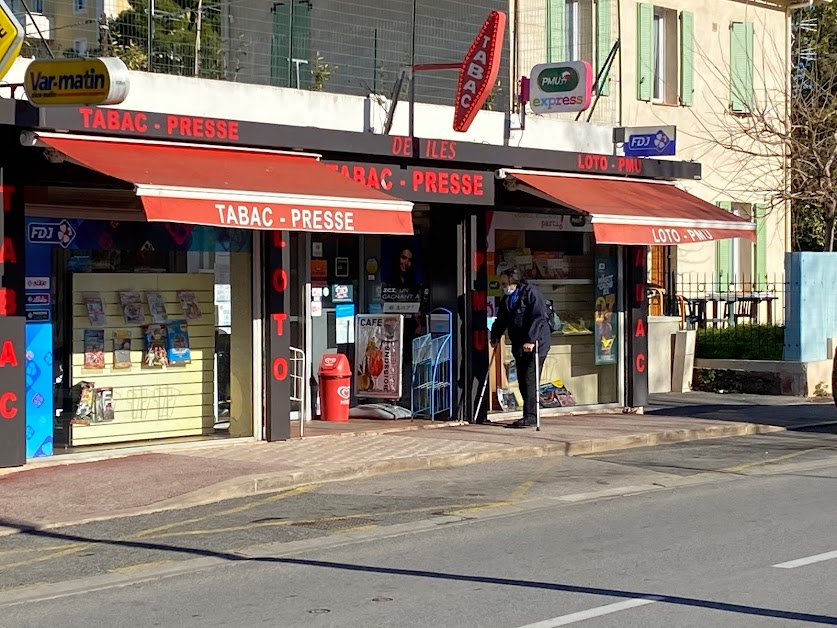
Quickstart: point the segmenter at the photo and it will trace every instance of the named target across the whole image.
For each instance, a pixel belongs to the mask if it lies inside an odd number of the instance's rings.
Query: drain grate
[[[339,530],[376,524],[378,522],[374,519],[359,517],[349,518],[311,521],[292,523],[291,526],[298,527],[314,528],[328,530]]]

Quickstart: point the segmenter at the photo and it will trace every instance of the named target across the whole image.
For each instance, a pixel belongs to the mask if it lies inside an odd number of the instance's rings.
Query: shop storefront
[[[41,110],[23,107],[8,135],[17,144],[4,166],[4,180],[15,186],[11,223],[24,244],[25,278],[19,279],[27,318],[27,456],[33,457],[82,446],[110,446],[178,437],[239,436],[279,440],[291,437],[293,420],[305,421],[318,415],[316,373],[323,355],[344,353],[352,364],[351,406],[384,400],[414,415],[415,344],[426,337],[451,336],[444,381],[448,411],[429,418],[473,420],[479,391],[489,371],[487,332],[498,303],[496,275],[506,266],[517,265],[554,305],[554,331],[542,382],[552,382],[547,404],[555,408],[637,406],[644,405],[647,245],[751,236],[751,229],[733,217],[707,213],[711,207],[663,181],[699,178],[700,165],[343,132],[90,107]],[[398,318],[397,372],[388,373],[386,394],[376,396],[381,358],[379,341],[362,336],[361,322],[369,316]],[[484,411],[500,411],[516,394],[510,353],[503,350],[493,364]],[[570,185],[556,185],[560,174],[573,177]]]

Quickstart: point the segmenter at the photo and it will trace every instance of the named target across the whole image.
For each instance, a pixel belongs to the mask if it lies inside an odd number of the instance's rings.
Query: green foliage
[[[701,359],[734,359],[779,361],[783,359],[784,336],[784,326],[739,324],[735,326],[720,328],[710,328],[697,330],[695,357]]]
[[[190,76],[195,75],[195,60],[198,14],[198,0],[155,0],[152,54],[148,56],[148,0],[130,0],[130,8],[109,21],[109,25],[114,51],[130,68],[170,74]],[[220,32],[220,12],[214,3],[203,2],[201,16],[199,77],[220,78],[223,73],[223,59]]]

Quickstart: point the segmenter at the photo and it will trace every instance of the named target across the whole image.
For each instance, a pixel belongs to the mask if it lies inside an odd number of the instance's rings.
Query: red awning
[[[511,180],[511,189],[519,189],[589,216],[597,243],[629,245],[672,245],[697,243],[732,238],[745,238],[755,241],[755,224],[696,197],[667,182],[566,175],[535,171],[501,170],[498,176]]]
[[[240,148],[38,132],[35,139],[85,167],[133,184],[149,221],[270,230],[291,230],[375,234],[413,234],[412,204],[368,188],[330,169],[319,161],[319,155]]]

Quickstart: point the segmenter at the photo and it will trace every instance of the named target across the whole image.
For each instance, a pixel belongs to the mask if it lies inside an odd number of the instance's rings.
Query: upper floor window
[[[684,12],[679,14],[675,10],[644,3],[638,3],[637,11],[637,99],[663,104],[677,104],[692,105],[694,96],[693,79],[693,30],[694,18],[692,13]]]
[[[74,12],[78,13],[82,13],[87,12],[87,0],[73,0]]]

